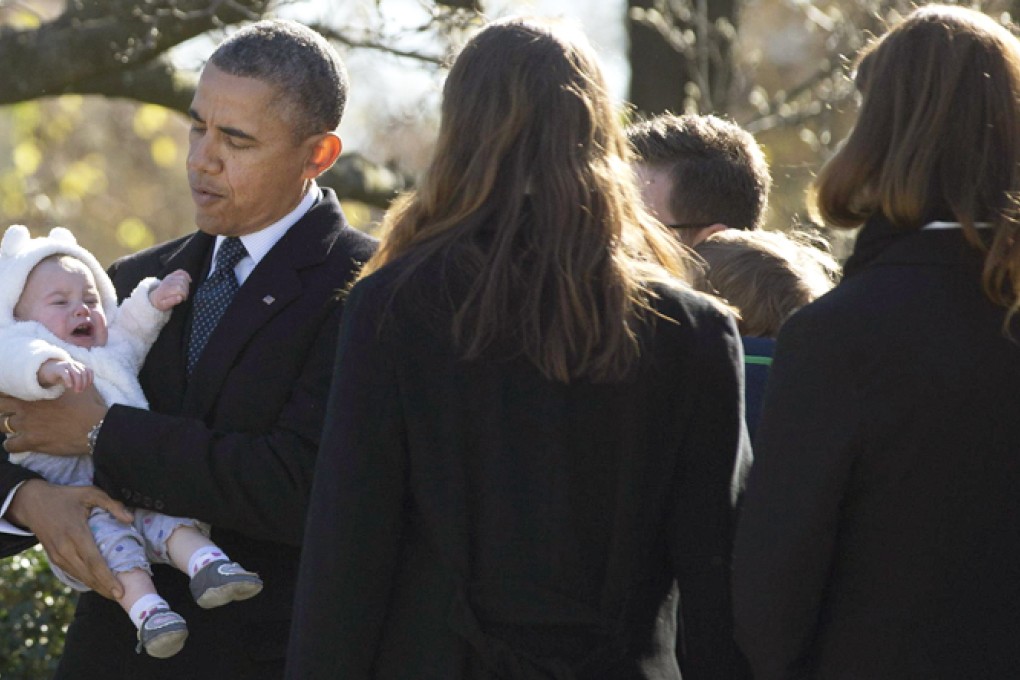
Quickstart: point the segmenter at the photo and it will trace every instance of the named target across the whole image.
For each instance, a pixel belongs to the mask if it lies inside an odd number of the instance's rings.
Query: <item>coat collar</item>
[[[969,242],[961,229],[927,229],[905,230],[896,227],[879,215],[869,219],[859,232],[853,253],[844,265],[844,278],[849,278],[875,266],[909,264],[929,264],[972,267],[979,266],[983,258],[982,253]]]

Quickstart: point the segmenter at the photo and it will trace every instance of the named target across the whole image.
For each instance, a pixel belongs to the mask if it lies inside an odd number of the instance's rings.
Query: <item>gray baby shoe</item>
[[[157,658],[168,658],[178,653],[182,648],[188,635],[188,629],[185,621],[181,616],[169,609],[161,608],[155,610],[146,617],[138,631],[138,644],[135,652],[140,653],[144,650],[148,655]]]
[[[256,573],[246,570],[237,563],[224,560],[217,560],[201,568],[190,581],[190,590],[197,604],[205,610],[221,606],[230,602],[248,599],[258,594],[263,589],[263,583]]]

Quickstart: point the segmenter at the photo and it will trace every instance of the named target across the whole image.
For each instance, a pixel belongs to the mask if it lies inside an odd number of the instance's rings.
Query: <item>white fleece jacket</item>
[[[51,399],[60,396],[65,388],[61,385],[45,388],[39,385],[37,374],[41,364],[50,359],[63,360],[74,359],[93,369],[97,389],[108,405],[118,403],[146,409],[147,402],[136,378],[146,355],[170,315],[169,311],[159,311],[151,303],[148,296],[150,289],[159,282],[151,277],[142,281],[117,310],[106,310],[109,318],[116,320],[110,325],[107,345],[101,347],[81,348],[62,341],[36,321],[19,321],[0,329],[0,391],[25,400]],[[23,453],[10,455],[11,462],[22,463],[27,457],[41,454]],[[61,480],[46,478],[55,483],[91,483],[91,472],[87,480]]]

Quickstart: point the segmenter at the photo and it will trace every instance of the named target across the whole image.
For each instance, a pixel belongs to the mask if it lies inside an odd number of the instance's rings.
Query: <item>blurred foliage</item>
[[[27,101],[0,110],[0,158],[8,156],[10,163],[0,163],[0,211],[4,224],[23,223],[36,235],[45,234],[52,226],[66,226],[105,264],[122,255],[193,230],[193,209],[183,168],[187,139],[187,124],[180,115],[155,105],[67,95],[61,97]]]
[[[5,631],[0,637],[0,680],[37,680],[52,676],[63,648],[64,634],[72,617],[77,596],[74,591],[60,583],[51,573],[45,552],[37,546],[16,556],[0,560],[0,630]]]

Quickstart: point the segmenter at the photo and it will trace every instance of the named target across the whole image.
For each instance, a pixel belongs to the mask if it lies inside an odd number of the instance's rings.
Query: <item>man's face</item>
[[[192,126],[190,130],[187,169],[193,200],[196,206],[196,224],[203,232],[214,235],[239,236],[259,231],[281,218],[295,208],[303,195],[307,181],[317,174],[307,163],[315,138],[295,143],[291,127],[284,118],[281,104],[273,99],[276,93],[273,86],[261,80],[230,75],[209,64],[203,71],[191,107]]]
[[[45,259],[35,266],[29,275],[14,312],[15,319],[36,321],[64,342],[84,348],[103,346],[107,343],[108,335],[106,317],[92,273],[85,264],[76,259],[65,257]]]

